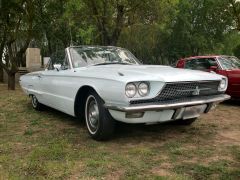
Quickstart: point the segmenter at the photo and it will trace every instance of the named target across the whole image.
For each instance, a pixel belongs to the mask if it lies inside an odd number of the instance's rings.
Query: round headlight
[[[219,91],[223,91],[226,90],[227,86],[227,80],[224,78],[223,78],[220,83],[219,86]]]
[[[138,86],[138,92],[140,96],[144,96],[148,95],[149,91],[149,87],[147,83],[142,82],[142,84],[141,82]]]
[[[135,96],[137,92],[137,88],[134,83],[131,83],[127,84],[125,88],[125,92],[127,97],[131,98]]]

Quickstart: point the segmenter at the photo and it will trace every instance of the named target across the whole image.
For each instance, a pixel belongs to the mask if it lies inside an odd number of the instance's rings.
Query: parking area
[[[190,126],[181,126],[174,124],[161,124],[148,126],[142,125],[134,125],[118,124],[115,135],[111,140],[104,142],[98,142],[93,140],[88,136],[86,128],[83,122],[67,115],[49,108],[41,112],[38,112],[32,109],[29,98],[24,95],[19,87],[14,91],[7,91],[7,86],[0,84],[0,179],[13,178],[44,178],[77,179],[129,179],[142,178],[157,179],[164,176],[168,179],[204,179],[209,178],[214,179],[218,178],[225,179],[240,179],[240,102],[229,102],[222,104],[208,114],[201,116],[200,119]]]

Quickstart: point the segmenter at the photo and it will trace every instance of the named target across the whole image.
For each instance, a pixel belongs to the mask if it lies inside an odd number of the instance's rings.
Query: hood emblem
[[[200,90],[198,86],[195,87],[197,88],[193,91],[192,95],[196,96],[199,95],[200,95]]]

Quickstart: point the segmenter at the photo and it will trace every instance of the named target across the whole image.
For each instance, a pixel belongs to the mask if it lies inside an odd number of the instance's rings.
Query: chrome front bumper
[[[117,106],[109,104],[105,104],[105,107],[110,110],[114,110],[124,112],[137,112],[154,111],[167,110],[174,109],[178,109],[183,107],[194,106],[203,104],[207,104],[208,106],[205,112],[209,111],[213,104],[217,104],[231,98],[229,95],[223,94],[219,94],[221,95],[208,96],[204,97],[192,98],[194,99],[179,102],[167,103],[159,104],[161,103],[155,104],[151,103],[145,104],[141,104],[126,106],[127,107],[121,106]]]

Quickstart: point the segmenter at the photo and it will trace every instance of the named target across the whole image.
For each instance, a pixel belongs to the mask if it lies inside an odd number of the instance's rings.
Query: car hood
[[[78,72],[82,75],[84,74],[89,77],[90,76],[94,76],[98,78],[103,78],[130,82],[133,81],[161,81],[165,82],[186,81],[194,81],[215,80],[219,80],[223,77],[220,75],[199,71],[182,69],[170,67],[171,66],[149,65],[119,65],[115,64],[113,65],[109,65],[89,66],[84,68],[80,68],[76,69],[76,72]],[[85,73],[82,72],[84,71]]]

